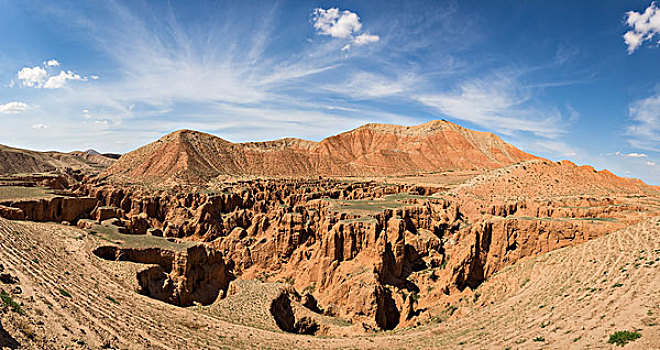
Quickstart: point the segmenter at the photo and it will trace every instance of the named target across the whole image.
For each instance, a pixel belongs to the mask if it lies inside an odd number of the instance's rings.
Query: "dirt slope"
[[[542,198],[568,196],[607,196],[627,194],[660,194],[660,187],[647,185],[638,179],[619,177],[606,170],[596,171],[593,167],[586,165],[578,166],[569,161],[553,162],[545,160],[532,160],[494,170],[475,177],[453,189],[452,192],[458,195],[466,195],[487,198]]]
[[[128,349],[257,348],[363,348],[452,349],[460,346],[467,349],[518,349],[615,348],[606,341],[615,330],[638,330],[643,336],[625,347],[632,349],[657,349],[660,332],[658,321],[660,310],[660,218],[655,218],[577,246],[561,249],[514,265],[497,274],[477,289],[482,299],[471,294],[450,306],[457,311],[445,321],[423,325],[416,329],[402,329],[359,337],[311,337],[230,324],[200,306],[180,308],[139,295],[133,291],[136,266],[127,262],[119,264],[92,256],[91,248],[98,244],[97,239],[81,230],[56,224],[8,221],[0,218],[0,263],[4,272],[18,278],[18,283],[0,285],[20,306],[24,315],[2,308],[0,336],[4,345],[32,349],[74,348],[83,349],[104,347]]]
[[[285,139],[267,142],[232,143],[209,134],[186,130],[177,131],[125,155],[106,171],[105,175],[120,179],[139,181],[150,181],[162,179],[178,179],[182,181],[206,180],[219,175],[314,176],[318,175],[357,176],[427,173],[445,170],[487,170],[537,158],[506,143],[494,134],[469,130],[447,121],[434,121],[411,127],[380,124],[371,124],[316,142],[294,139]]]

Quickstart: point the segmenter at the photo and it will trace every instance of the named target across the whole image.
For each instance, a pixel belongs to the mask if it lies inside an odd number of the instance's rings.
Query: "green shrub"
[[[106,299],[110,301],[115,304],[119,305],[120,304],[119,301],[118,301],[112,297],[110,296],[106,296]]]
[[[2,306],[5,306],[10,308],[15,312],[21,315],[24,315],[24,311],[22,310],[21,305],[14,301],[11,296],[4,291],[0,291],[0,300],[2,304]]]
[[[623,331],[618,331],[609,336],[608,343],[612,344],[616,344],[618,346],[623,346],[629,342],[637,339],[642,336],[639,332]]]
[[[70,293],[67,291],[61,288],[58,288],[59,293],[64,296],[70,298],[72,297]]]

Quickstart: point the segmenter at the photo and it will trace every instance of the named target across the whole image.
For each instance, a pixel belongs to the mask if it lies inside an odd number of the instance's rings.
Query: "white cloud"
[[[628,53],[631,54],[642,44],[646,41],[652,40],[655,35],[660,33],[660,10],[658,7],[656,2],[654,1],[646,9],[643,14],[635,11],[630,11],[626,12],[626,23],[632,29],[625,33],[623,37],[625,42],[628,46]]]
[[[374,35],[367,33],[358,34],[362,28],[362,24],[357,13],[346,10],[341,11],[337,8],[330,8],[328,9],[316,8],[312,14],[312,21],[314,27],[320,35],[327,35],[334,38],[347,39],[351,39],[356,45],[360,46],[379,41],[380,37],[378,35]],[[342,51],[348,51],[350,48],[350,43],[342,47]]]
[[[100,78],[100,77],[96,75],[92,75],[89,77],[93,80],[96,80]]]
[[[347,38],[352,37],[353,33],[359,32],[362,27],[359,17],[356,13],[345,10],[340,12],[338,8],[330,8],[326,10],[321,8],[314,9],[312,16],[314,26],[321,35],[328,35],[335,38]]]
[[[49,126],[45,124],[41,123],[35,123],[37,124],[33,124],[32,127],[34,129],[47,129]]]
[[[354,39],[355,44],[359,46],[379,41],[379,39],[380,39],[378,35],[373,35],[366,33],[359,35]]]
[[[652,161],[648,161],[647,160],[646,165],[651,166],[655,166],[656,164],[656,163]]]
[[[45,68],[38,66],[31,67],[25,67],[18,72],[17,76],[23,86],[37,88],[56,89],[64,87],[68,80],[81,81],[86,81],[89,79],[71,71],[61,71],[56,75],[50,75],[48,71]],[[60,65],[60,63],[54,59],[44,62],[44,67],[56,67]]]
[[[629,115],[635,124],[628,126],[627,131],[631,138],[628,139],[629,143],[635,147],[646,150],[660,152],[660,94],[636,101],[629,107]]]
[[[39,66],[31,67],[25,67],[18,72],[17,76],[23,86],[31,87],[40,88],[42,87],[48,75],[47,71],[43,68]]]
[[[28,109],[29,106],[25,103],[23,102],[19,102],[13,101],[15,102],[11,102],[4,104],[0,105],[0,113],[7,114],[16,114]]]
[[[59,75],[54,76],[50,76],[43,86],[44,88],[49,89],[56,89],[61,88],[65,85],[67,80],[81,81],[85,81],[88,79],[85,77],[83,77],[70,71],[60,71]]]
[[[636,152],[630,153],[626,153],[616,152],[615,154],[619,156],[621,156],[633,158],[644,158],[648,157],[648,155],[643,153],[634,153]]]

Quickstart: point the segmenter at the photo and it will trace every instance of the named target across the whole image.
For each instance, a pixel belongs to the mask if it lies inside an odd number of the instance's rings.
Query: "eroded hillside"
[[[125,183],[159,183],[178,184],[203,183],[221,175],[284,176],[295,177],[322,176],[360,176],[417,174],[451,170],[488,170],[536,158],[506,143],[494,134],[469,130],[447,121],[440,120],[410,127],[380,124],[371,124],[316,142],[294,139],[287,139],[265,142],[233,143],[209,134],[187,130],[177,131],[125,155],[105,172],[104,176],[116,182]]]

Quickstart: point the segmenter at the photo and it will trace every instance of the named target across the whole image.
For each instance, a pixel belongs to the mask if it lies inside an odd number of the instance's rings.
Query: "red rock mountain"
[[[221,175],[308,176],[322,175],[347,176],[371,176],[416,174],[452,170],[487,170],[538,158],[522,151],[507,143],[492,133],[473,131],[442,119],[411,127],[381,124],[368,124],[353,130],[315,142],[289,138],[265,142],[233,143],[209,134],[187,130],[181,130],[167,135],[159,140],[124,155],[103,174],[114,178],[135,181],[163,181],[169,179],[178,179],[190,182],[209,179]]]

